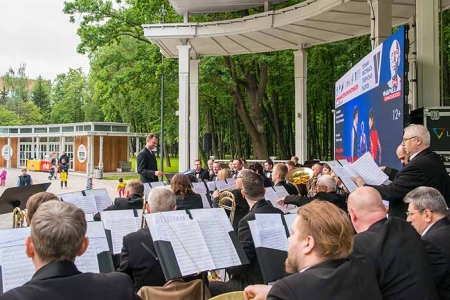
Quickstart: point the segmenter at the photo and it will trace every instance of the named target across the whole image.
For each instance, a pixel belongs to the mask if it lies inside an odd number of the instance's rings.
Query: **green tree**
[[[28,78],[26,74],[26,64],[21,64],[17,70],[11,68],[6,72],[2,78],[4,86],[10,95],[13,101],[17,101],[19,100],[24,102],[28,101],[29,96],[28,85],[29,85]]]
[[[39,75],[31,93],[31,98],[33,102],[40,110],[41,114],[45,117],[49,117],[51,112],[51,108],[50,89],[51,89],[50,82],[45,80],[40,76]]]

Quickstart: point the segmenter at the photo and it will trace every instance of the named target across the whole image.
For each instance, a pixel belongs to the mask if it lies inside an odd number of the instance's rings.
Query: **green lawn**
[[[166,167],[168,166],[164,165],[164,170],[162,170],[166,173],[177,173],[178,171],[179,160],[178,157],[170,157],[171,167]],[[108,180],[118,180],[119,178],[123,178],[124,180],[139,179],[139,175],[136,172],[136,175],[120,176],[121,175],[115,176],[111,176],[103,177],[103,179]],[[131,160],[130,158],[131,166],[131,170],[135,170],[136,160],[136,158],[132,158]],[[158,170],[161,170],[160,165],[160,161],[159,157],[157,158]]]

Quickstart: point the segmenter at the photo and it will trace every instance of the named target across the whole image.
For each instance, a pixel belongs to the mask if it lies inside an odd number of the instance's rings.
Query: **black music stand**
[[[18,187],[7,188],[0,197],[0,214],[11,213],[16,207],[20,207],[21,209],[25,209],[29,197],[37,193],[42,192],[47,190],[51,184],[50,182],[44,183]]]

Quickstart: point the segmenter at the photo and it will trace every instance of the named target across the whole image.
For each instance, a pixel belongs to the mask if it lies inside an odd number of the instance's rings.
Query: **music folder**
[[[29,197],[37,193],[42,192],[47,190],[52,183],[44,183],[25,186],[19,187],[14,187],[8,188],[4,191],[0,197],[0,214],[10,213],[15,209],[13,208],[19,207],[22,209],[26,209],[26,203]]]
[[[268,284],[284,277],[285,273],[284,264],[286,260],[288,248],[287,239],[287,231],[281,214],[255,214],[255,220],[248,222],[254,243],[257,257],[263,278],[264,284]]]
[[[197,210],[190,210],[191,219],[185,211],[175,211],[149,214],[145,215],[155,247],[158,256],[166,279],[169,280],[207,271],[225,268],[249,263],[244,251],[238,241],[229,232],[233,230],[223,209],[199,209]],[[225,222],[229,223],[228,227]]]

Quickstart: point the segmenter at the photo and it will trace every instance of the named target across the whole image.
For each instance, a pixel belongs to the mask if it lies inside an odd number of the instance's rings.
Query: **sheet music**
[[[284,197],[279,197],[279,196],[275,191],[273,188],[268,187],[266,190],[265,198],[266,200],[271,202],[272,206],[279,209],[284,213],[289,213],[289,211],[285,206],[281,205],[278,204],[278,200]]]
[[[236,250],[227,231],[221,222],[220,222],[213,216],[210,217],[197,219],[199,225],[209,251],[213,261],[215,269],[220,269],[228,267],[240,265],[241,263]]]
[[[366,152],[363,156],[360,157],[357,161],[353,163],[354,168],[355,168],[367,184],[374,185],[380,185],[384,183],[388,178],[388,177],[378,166],[375,162],[370,152]]]
[[[76,201],[76,199],[78,199],[85,196],[81,193],[83,192],[77,191],[79,192],[72,192],[68,193],[58,194],[58,196],[62,201],[72,203]]]
[[[100,273],[98,260],[97,255],[98,251],[96,249],[96,244],[94,243],[89,243],[88,247],[83,255],[75,257],[75,264],[77,267],[79,271],[83,272]]]
[[[225,180],[218,180],[214,182],[216,183],[215,184],[217,188],[220,191],[222,191],[228,188],[226,187],[228,186]]]
[[[95,214],[99,211],[96,204],[95,197],[96,196],[87,196],[79,198],[77,201],[76,200],[73,204],[77,206],[77,207],[81,209],[86,213]]]
[[[206,182],[208,189],[208,190],[212,192],[213,191],[217,188],[216,187],[215,181],[209,181],[207,182]]]
[[[141,227],[137,225],[136,219],[134,216],[130,218],[130,217],[119,219],[112,218],[107,220],[105,224],[105,228],[111,230],[111,234],[113,249],[113,254],[120,254],[123,244],[123,237],[128,234],[136,231]]]
[[[151,182],[149,183],[152,189],[153,188],[160,186],[165,186],[163,182],[162,181],[159,181],[155,182]]]
[[[153,213],[147,214],[144,216],[146,220],[153,239],[155,241],[159,240],[166,241],[170,241],[170,237],[168,231],[168,226],[165,226],[166,223],[180,222],[181,221],[189,220],[188,214],[184,211],[176,211]]]
[[[91,244],[95,244],[96,254],[107,251],[110,251],[104,227],[103,222],[99,221],[101,222],[87,222],[87,230],[86,235],[89,239],[89,243]]]
[[[181,273],[183,276],[196,273],[200,271],[216,269],[215,267],[199,226],[196,220],[188,220],[179,222],[166,223],[169,228],[170,237],[170,241],[174,251]]]
[[[283,216],[285,220],[290,235],[292,234],[292,230],[291,229],[292,225],[294,222],[297,216],[297,214],[287,214]]]
[[[104,224],[104,228],[107,229],[111,229],[106,226],[107,220],[114,219],[132,218],[135,217],[133,209],[128,209],[126,210],[120,210],[104,211],[100,212],[101,218]]]
[[[88,196],[94,196],[98,211],[102,211],[108,207],[109,206],[113,204],[111,199],[106,189],[102,188],[103,189],[96,189],[88,190],[84,191],[85,195]]]
[[[146,199],[148,200],[148,197],[150,192],[152,188],[150,187],[149,183],[143,183],[144,189],[144,194]]]
[[[91,214],[86,214],[85,212],[85,218],[87,222],[89,222],[94,221],[93,216],[95,215]]]
[[[193,189],[193,191],[198,194],[205,194],[207,193],[207,189],[205,184],[202,182],[194,182],[192,183]]]
[[[234,178],[227,178],[226,180],[227,184],[230,189],[234,189],[235,187],[235,183],[236,179]]]
[[[27,282],[31,279],[35,272],[34,266],[31,259],[27,257],[25,250],[25,244],[23,243],[22,245],[18,245],[10,247],[2,247],[0,250],[0,264],[2,268],[2,276],[3,292],[7,292],[7,291],[17,287],[21,286]]]
[[[198,209],[190,210],[190,213],[193,219],[196,220],[206,218],[211,218],[211,217],[215,218],[216,222],[219,221],[228,233],[234,230],[229,220],[224,208],[213,208],[211,209]]]
[[[276,227],[264,229],[259,231],[260,238],[261,242],[261,247],[263,247],[271,249],[275,249],[288,252],[288,246],[286,234],[284,226],[276,226]]]
[[[201,193],[203,194],[200,194],[202,200],[203,208],[211,208],[211,206],[209,202],[206,194],[205,193]]]
[[[357,176],[362,177],[359,173],[357,169],[353,165],[347,164],[349,165],[344,165],[343,168],[347,173],[349,177],[355,177]]]
[[[280,199],[284,197],[289,195],[289,194],[284,186],[273,186],[274,189],[279,198],[277,199]]]
[[[328,161],[327,163],[334,172],[341,180],[342,182],[345,186],[350,192],[354,191],[357,187],[357,185],[351,180],[350,176],[347,172],[338,162],[334,161]]]
[[[342,166],[349,165],[350,165],[350,161],[349,163],[346,159],[340,159],[342,160],[338,160],[338,161]]]
[[[268,228],[272,228],[276,226],[280,226],[284,227],[283,223],[282,222],[282,216],[283,215],[274,213],[262,214],[257,214],[259,213],[255,214],[255,218],[258,231],[263,230]]]
[[[30,227],[26,227],[22,228],[4,229],[0,230],[0,248],[8,247],[13,246],[24,246],[26,237],[30,236]]]

